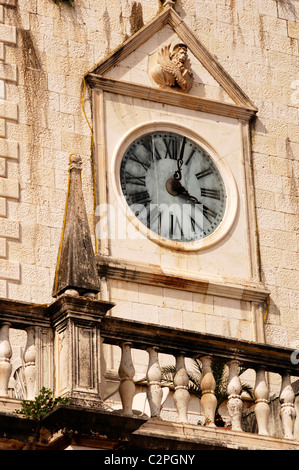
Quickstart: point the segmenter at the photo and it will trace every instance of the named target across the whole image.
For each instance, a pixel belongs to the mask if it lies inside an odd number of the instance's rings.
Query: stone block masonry
[[[10,47],[15,48],[17,44],[17,30],[15,26],[6,24],[5,11],[6,7],[15,8],[15,2],[2,0],[0,4],[0,83],[1,87],[0,106],[1,133],[0,142],[1,173],[0,180],[0,196],[1,200],[0,223],[0,270],[1,296],[7,296],[8,292],[8,282],[20,283],[20,265],[19,261],[11,260],[10,257],[11,250],[15,243],[20,244],[20,223],[9,216],[7,208],[10,201],[18,201],[20,194],[20,185],[16,174],[10,176],[12,167],[11,165],[17,164],[19,157],[19,144],[15,139],[10,139],[7,135],[7,125],[18,122],[18,105],[14,102],[6,98],[7,94],[6,89],[8,83],[17,85],[17,65],[6,60],[5,53],[5,47]],[[11,243],[11,249],[8,249],[8,243]]]
[[[83,75],[108,52],[124,40],[127,31],[133,28],[128,18],[124,18],[125,27],[119,19],[123,9],[122,3],[112,1],[111,24],[105,14],[105,5],[95,3],[87,6],[80,0],[71,8],[63,4],[56,5],[52,0],[3,0],[0,4],[0,207],[0,233],[1,257],[19,265],[19,271],[10,270],[6,279],[1,269],[0,278],[5,283],[8,298],[40,303],[52,302],[51,294],[64,214],[67,190],[69,154],[79,152],[83,161],[82,183],[90,228],[93,233],[93,210],[92,169],[90,164],[91,146],[91,134],[83,114],[81,104]],[[150,1],[145,3],[144,10],[148,22],[159,11],[159,2]],[[91,123],[90,97],[87,90],[85,97],[85,110]],[[36,277],[27,273],[39,273]],[[12,271],[17,275],[13,280]]]
[[[217,0],[213,2],[182,2],[190,7],[190,16],[186,20],[195,30],[200,40],[214,53],[225,68],[254,102],[259,110],[253,128],[252,137],[253,165],[258,229],[260,248],[262,281],[271,289],[271,301],[265,324],[266,341],[281,344],[289,343],[294,348],[299,348],[299,314],[298,303],[293,300],[299,297],[298,286],[298,216],[299,94],[299,58],[298,51],[299,29],[299,1],[285,1],[263,0],[225,2]],[[284,297],[277,296],[277,290],[284,293]]]

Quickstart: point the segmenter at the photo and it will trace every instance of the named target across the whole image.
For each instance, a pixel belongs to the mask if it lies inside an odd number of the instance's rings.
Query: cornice
[[[179,270],[174,271],[163,269],[159,266],[149,264],[140,262],[133,262],[128,260],[112,258],[107,256],[96,255],[99,276],[124,281],[158,286],[194,292],[203,294],[259,303],[263,303],[268,297],[270,293],[262,284],[254,281],[230,278],[222,276],[218,278],[213,276],[205,276],[199,273]]]
[[[97,88],[109,92],[131,97],[160,103],[202,112],[212,114],[249,121],[256,113],[256,109],[251,107],[247,107],[200,98],[200,97],[175,91],[170,91],[157,88],[149,87],[143,85],[107,78],[96,74],[90,73],[86,79],[87,83],[93,88]]]

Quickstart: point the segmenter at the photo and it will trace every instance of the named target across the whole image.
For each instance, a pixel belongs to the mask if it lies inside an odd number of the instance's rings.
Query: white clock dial
[[[120,180],[123,193],[128,204],[136,216],[146,227],[162,237],[179,242],[190,242],[206,238],[216,230],[221,223],[224,215],[226,204],[226,191],[221,175],[212,159],[204,149],[193,141],[179,134],[164,131],[149,133],[141,136],[132,142],[125,152],[120,167]]]

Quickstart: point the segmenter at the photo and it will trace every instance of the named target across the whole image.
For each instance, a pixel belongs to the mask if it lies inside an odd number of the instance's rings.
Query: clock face
[[[133,141],[127,149],[122,159],[120,170],[120,180],[123,194],[128,204],[135,215],[147,228],[161,237],[178,242],[193,242],[207,237],[215,231],[223,219],[226,205],[226,196],[225,187],[221,176],[212,159],[206,151],[192,140],[176,133],[162,131],[145,134]]]

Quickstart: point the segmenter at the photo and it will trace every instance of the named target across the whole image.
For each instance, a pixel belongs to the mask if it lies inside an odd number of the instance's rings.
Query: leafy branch
[[[59,405],[64,404],[70,404],[71,401],[70,398],[64,397],[59,397],[53,398],[53,394],[52,391],[44,387],[40,390],[40,394],[33,400],[22,400],[21,405],[22,408],[19,410],[15,410],[16,414],[21,414],[26,418],[35,420],[39,420],[46,414],[52,410]]]

